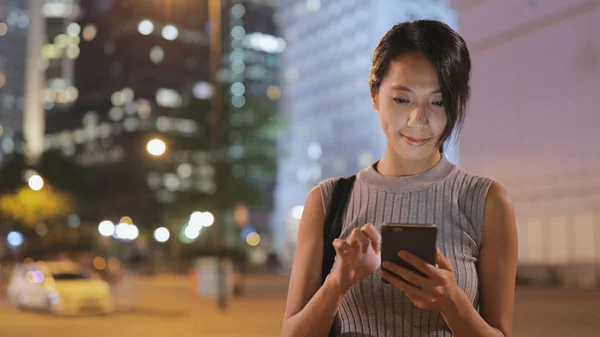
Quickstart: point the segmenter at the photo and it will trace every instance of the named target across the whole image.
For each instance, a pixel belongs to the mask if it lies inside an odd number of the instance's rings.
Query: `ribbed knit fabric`
[[[372,222],[379,230],[384,222],[407,223],[432,223],[438,226],[438,247],[452,263],[458,285],[463,289],[475,307],[478,307],[478,277],[476,267],[482,236],[485,199],[492,180],[469,174],[458,168],[443,157],[432,169],[421,174],[404,177],[386,177],[377,172],[375,164],[359,172],[344,216],[341,238],[346,239],[353,229]],[[377,271],[354,286],[343,299],[338,312],[338,318],[341,324],[341,336],[370,336],[385,337],[400,336],[413,337],[436,336],[449,337],[453,335],[438,312],[424,311],[415,307],[406,295],[392,286],[381,281],[380,268]],[[319,184],[325,211],[330,200],[336,179],[327,179]]]

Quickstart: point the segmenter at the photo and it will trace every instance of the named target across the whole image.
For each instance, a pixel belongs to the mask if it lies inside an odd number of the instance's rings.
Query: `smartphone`
[[[436,266],[438,228],[433,224],[413,224],[391,223],[384,223],[381,230],[382,244],[381,257],[383,262],[388,261],[399,265],[413,271],[421,276],[425,276],[424,274],[398,256],[400,251],[407,251],[419,257],[432,265]],[[402,280],[410,284],[410,283],[398,276]]]

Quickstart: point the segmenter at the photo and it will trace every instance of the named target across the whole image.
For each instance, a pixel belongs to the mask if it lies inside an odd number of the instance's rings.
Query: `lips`
[[[401,135],[406,143],[412,146],[421,146],[427,143],[431,138],[415,138],[406,136],[402,134]]]

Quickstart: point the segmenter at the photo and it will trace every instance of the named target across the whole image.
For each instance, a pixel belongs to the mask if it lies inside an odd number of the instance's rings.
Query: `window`
[[[55,273],[54,275],[53,273],[53,277],[56,281],[65,280],[84,280],[89,279],[89,276],[85,274],[77,273]]]

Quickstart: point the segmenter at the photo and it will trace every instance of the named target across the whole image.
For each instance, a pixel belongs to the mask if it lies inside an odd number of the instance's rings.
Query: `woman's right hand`
[[[336,239],[333,243],[337,256],[336,261],[330,276],[340,290],[344,293],[348,291],[352,286],[362,279],[374,272],[381,264],[381,236],[378,230],[371,224],[367,224],[360,228],[355,228],[346,240]]]

